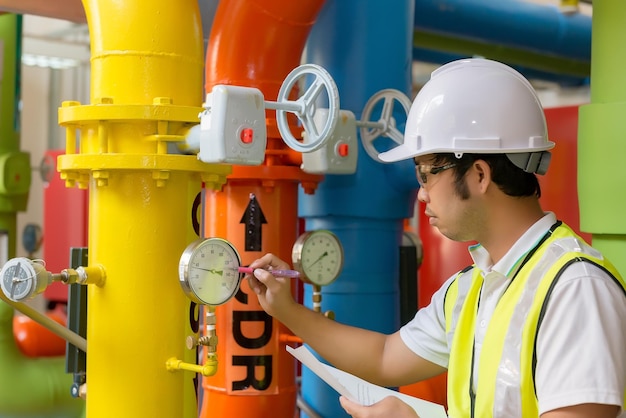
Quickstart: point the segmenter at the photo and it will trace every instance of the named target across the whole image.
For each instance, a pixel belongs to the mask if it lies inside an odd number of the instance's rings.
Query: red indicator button
[[[347,157],[349,153],[349,148],[348,144],[344,143],[337,145],[337,152],[339,156],[343,157]]]
[[[253,133],[254,135],[253,129],[249,128],[243,128],[240,134],[240,138],[243,143],[248,144],[252,143],[253,141]]]

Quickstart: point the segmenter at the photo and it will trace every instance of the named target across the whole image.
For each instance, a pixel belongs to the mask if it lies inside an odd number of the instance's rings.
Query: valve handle
[[[339,117],[339,95],[337,86],[331,76],[323,67],[313,64],[305,64],[297,67],[288,74],[278,93],[277,102],[266,102],[268,108],[275,108],[278,128],[286,144],[295,151],[306,153],[320,149],[332,135]],[[328,115],[323,127],[320,132],[314,122],[314,117],[317,107],[315,102],[324,90],[328,98]],[[288,111],[296,114],[301,122],[305,132],[305,141],[298,141],[292,134],[287,121],[287,115]],[[302,77],[309,75],[315,76],[311,84],[304,93],[295,101],[288,100],[290,94],[295,85]]]
[[[384,136],[389,138],[399,145],[403,143],[404,139],[403,133],[396,126],[396,122],[393,116],[394,110],[394,106],[396,101],[401,105],[407,117],[411,107],[411,100],[403,93],[394,89],[384,89],[374,94],[365,105],[362,114],[362,120],[356,123],[360,128],[360,135],[363,146],[368,155],[374,160],[382,163],[386,163],[378,158],[379,151],[374,147],[373,142],[379,137]],[[378,106],[380,101],[382,101],[382,109],[379,120],[375,122],[370,120],[373,110]]]

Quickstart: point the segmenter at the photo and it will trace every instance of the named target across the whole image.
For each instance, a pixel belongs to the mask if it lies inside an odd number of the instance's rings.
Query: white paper
[[[375,385],[348,373],[321,362],[304,345],[295,349],[289,346],[286,347],[287,351],[291,354],[334,389],[340,394],[357,403],[368,406],[373,404],[388,396],[395,396],[411,406],[421,418],[447,418],[445,408],[441,405],[410,396],[387,388]]]

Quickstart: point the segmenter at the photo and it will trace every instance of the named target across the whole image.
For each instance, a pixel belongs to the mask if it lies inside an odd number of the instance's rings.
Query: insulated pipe
[[[414,37],[414,46],[435,51],[459,54],[463,56],[480,55],[505,62],[510,65],[521,66],[550,73],[580,77],[588,77],[590,73],[591,35],[591,17],[580,13],[563,13],[557,6],[536,4],[531,2],[512,0],[502,1],[480,0],[416,0],[414,19],[415,28]]]
[[[199,8],[196,0],[156,0],[147,5],[145,1],[83,0],[91,39],[91,105],[65,101],[59,111],[59,123],[66,128],[66,154],[58,157],[58,169],[67,186],[89,187],[89,265],[102,267],[108,276],[104,286],[89,285],[87,323],[87,418],[197,417],[197,378],[195,373],[167,369],[167,359],[176,358],[188,363],[196,363],[196,352],[185,347],[186,338],[199,332],[198,308],[182,292],[178,278],[178,266],[181,254],[190,241],[192,202],[204,182],[207,188],[222,186],[230,166],[204,164],[194,156],[168,154],[168,142],[184,142],[184,132],[198,122],[202,88],[203,48]]]
[[[622,48],[612,48],[616,39],[622,39],[626,32],[626,2],[601,0],[594,2],[593,14],[591,102],[579,108],[578,179],[581,229],[591,233],[594,246],[604,253],[606,257],[612,261],[620,272],[626,272],[626,260],[624,256],[626,249],[626,220],[623,215],[624,196],[623,191],[626,184],[626,176],[623,169],[623,157],[626,151],[626,141],[624,140],[626,103],[626,81],[621,70],[626,62],[626,50]]]
[[[322,311],[333,310],[338,321],[386,333],[393,333],[400,326],[399,297],[399,273],[400,251],[404,220],[413,214],[416,190],[418,186],[412,160],[393,164],[382,164],[370,158],[360,143],[357,173],[350,175],[327,175],[314,195],[299,194],[299,216],[305,218],[306,230],[329,229],[336,234],[344,246],[346,257],[341,275],[335,282],[322,288]],[[366,102],[374,93],[386,88],[395,88],[410,96],[412,35],[414,2],[409,0],[396,0],[393,7],[356,0],[336,0],[327,2],[311,34],[307,47],[306,61],[320,64],[336,79],[343,108],[360,115]],[[339,404],[336,392],[305,368],[302,372],[302,395],[306,404],[322,417],[343,417],[347,416]],[[311,306],[312,292],[311,286],[305,286],[305,302]]]
[[[292,418],[296,409],[297,389],[294,358],[286,352],[284,334],[288,331],[278,322],[265,313],[244,281],[237,296],[216,310],[216,328],[219,339],[217,351],[220,362],[216,375],[203,379],[202,417],[229,416]],[[293,152],[285,145],[277,129],[274,111],[268,111],[266,159],[261,166],[235,166],[222,191],[205,191],[203,236],[220,236],[228,239],[240,252],[244,266],[268,251],[289,261],[292,246],[297,237],[297,195],[299,187],[311,194],[322,177],[303,173]],[[214,18],[206,60],[206,94],[218,83],[255,87],[261,90],[266,100],[276,100],[280,87],[288,73],[299,65],[306,40],[324,0],[291,1],[287,0],[221,0]]]

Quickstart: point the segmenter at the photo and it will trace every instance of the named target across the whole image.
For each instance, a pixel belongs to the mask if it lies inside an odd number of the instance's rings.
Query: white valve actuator
[[[336,125],[332,131],[331,134],[322,147],[314,151],[302,154],[302,170],[308,173],[315,174],[353,174],[356,172],[357,160],[357,150],[358,146],[357,137],[357,129],[355,115],[351,112],[347,110],[339,110],[339,115]],[[320,130],[329,118],[328,109],[317,109],[314,116],[314,123]],[[307,135],[305,131],[303,138],[306,144],[307,139]]]
[[[200,140],[198,158],[202,161],[208,163],[227,163],[241,165],[259,165],[263,163],[267,140],[267,136],[265,120],[265,104],[263,94],[257,88],[227,85],[215,85],[211,92],[207,94],[204,106],[205,110],[200,114]]]

